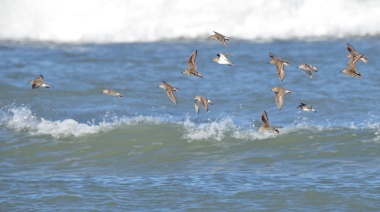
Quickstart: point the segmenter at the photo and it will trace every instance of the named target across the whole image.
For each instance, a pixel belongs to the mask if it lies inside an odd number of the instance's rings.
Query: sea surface
[[[220,32],[231,37],[228,48],[217,41],[206,39],[216,29],[211,23],[205,24],[192,36],[187,37],[180,29],[174,32],[178,37],[163,33],[156,39],[141,37],[138,30],[130,33],[131,41],[116,33],[109,35],[107,30],[97,33],[80,28],[79,38],[56,37],[54,28],[43,28],[50,20],[51,13],[30,19],[38,29],[29,34],[14,26],[6,25],[15,38],[4,36],[4,30],[0,34],[0,211],[378,211],[380,207],[380,73],[380,34],[372,27],[363,25],[347,32],[336,33],[340,21],[327,27],[328,35],[307,35],[282,32],[273,37],[267,32],[268,40],[257,37],[232,37],[239,29],[229,28]],[[357,69],[363,76],[359,79],[341,73],[348,65],[346,43],[353,45],[358,52],[368,57],[368,63],[358,62]],[[279,81],[274,64],[268,64],[270,52],[289,62],[284,81]],[[189,57],[194,50],[198,50],[197,67],[203,78],[183,74]],[[282,110],[278,110],[272,90],[276,85],[289,89]],[[206,113],[202,107],[197,115],[194,109],[195,95],[205,96],[214,103]],[[271,124],[279,128],[279,134],[259,131],[263,111],[267,112]],[[171,101],[164,90],[158,87],[164,80],[179,89],[175,94],[178,100],[178,106]],[[212,59],[220,52],[231,53],[232,66],[216,64]],[[51,87],[32,89],[28,82],[41,74]],[[18,1],[4,1],[0,10],[25,8],[29,3]],[[312,80],[296,66],[306,63],[318,67]],[[359,1],[333,1],[337,9],[345,2],[344,11],[352,9]],[[100,92],[108,87],[124,94],[121,98],[107,95]],[[305,112],[296,107],[301,103],[311,103],[317,112]],[[238,23],[246,14],[238,12],[234,5],[232,22]],[[294,1],[292,6],[309,7],[314,1]],[[364,1],[367,9],[380,7],[376,1]],[[95,13],[104,1],[96,1],[89,8]],[[282,1],[275,1],[262,9],[271,11]],[[40,1],[29,11],[46,5],[48,1]],[[121,1],[115,0],[109,12],[121,5]],[[160,8],[168,2],[158,1],[154,7]],[[175,9],[180,11],[184,3],[180,0]],[[175,16],[161,12],[162,19]],[[0,12],[0,17],[11,18],[10,14]],[[66,25],[61,26],[69,32],[75,33]],[[250,3],[247,8],[256,8],[256,3]],[[58,4],[65,11],[72,1],[65,6]],[[86,13],[72,13],[83,18]],[[194,20],[204,20],[205,14]],[[38,37],[39,30],[46,37]],[[132,14],[139,17],[141,10]],[[100,37],[90,37],[92,32]],[[173,22],[163,26],[169,28]]]

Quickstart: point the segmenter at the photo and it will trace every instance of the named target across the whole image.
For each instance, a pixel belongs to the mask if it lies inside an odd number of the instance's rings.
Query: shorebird
[[[192,54],[188,60],[188,69],[185,70],[181,73],[185,73],[185,74],[197,76],[203,78],[203,75],[199,73],[198,72],[196,67],[196,63],[195,63],[197,55],[197,50],[195,50]]]
[[[318,69],[315,67],[309,64],[301,64],[297,67],[303,70],[309,77],[311,79],[313,79],[312,71],[315,72],[317,72]]]
[[[273,87],[272,90],[275,94],[275,98],[278,109],[281,110],[283,105],[284,99],[285,92],[286,93],[291,93],[291,91],[281,87]]]
[[[219,64],[225,64],[231,66],[233,63],[226,57],[232,56],[231,54],[227,53],[219,53],[218,52],[217,57],[214,58],[213,61],[218,63]]]
[[[360,59],[365,63],[369,62],[368,61],[368,58],[364,55],[360,55],[354,48],[353,46],[348,43],[347,44],[347,50],[349,51],[349,55],[348,53],[347,57],[352,59],[358,56],[362,56],[361,57]]]
[[[210,35],[209,38],[210,39],[218,40],[219,41],[223,44],[228,48],[231,48],[227,45],[226,41],[229,41],[229,37],[223,35],[217,32],[213,31],[215,33],[214,35]]]
[[[113,90],[109,89],[105,89],[101,92],[103,93],[111,96],[119,97],[123,97],[123,95]]]
[[[279,132],[279,130],[277,128],[273,127],[270,125],[266,111],[265,110],[262,114],[261,119],[263,124],[259,127],[259,130],[262,131],[267,131],[272,130],[278,134]]]
[[[206,112],[207,110],[208,112],[208,104],[213,104],[211,100],[207,99],[206,97],[200,96],[196,96],[194,97],[195,103],[194,105],[196,113],[199,113],[200,104],[202,104]]]
[[[317,112],[314,108],[313,110],[313,106],[309,104],[306,104],[302,103],[296,108],[299,108],[304,111],[311,112]]]
[[[35,89],[41,87],[50,88],[50,86],[44,82],[43,75],[39,75],[36,79],[32,80],[29,81],[29,84],[32,84],[32,89]]]
[[[279,58],[273,54],[271,53],[269,53],[269,56],[272,58],[268,63],[276,65],[276,69],[279,79],[282,81],[285,77],[284,65],[289,66],[290,64],[286,61],[282,60],[284,59]]]
[[[344,70],[340,71],[347,75],[356,77],[357,78],[361,78],[361,76],[360,72],[357,72],[356,69],[356,64],[358,60],[362,58],[363,55],[360,55],[352,58],[348,61],[348,65],[347,69],[342,69]]]
[[[170,84],[164,81],[161,82],[163,83],[158,86],[159,87],[166,90],[166,92],[170,99],[176,104],[178,103],[176,97],[175,97],[173,92],[175,91],[179,91],[179,89],[170,85]]]

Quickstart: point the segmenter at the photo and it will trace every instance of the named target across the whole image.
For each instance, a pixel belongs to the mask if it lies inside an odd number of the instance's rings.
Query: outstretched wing
[[[279,90],[276,94],[276,103],[279,110],[281,110],[284,102],[284,96],[285,92],[281,90]]]
[[[268,119],[268,117],[266,112],[265,110],[262,114],[261,119],[263,123],[264,127],[269,127],[270,125]]]
[[[352,54],[357,55],[358,53],[354,48],[353,46],[348,43],[347,44],[347,50]]]
[[[272,53],[269,53],[269,56],[274,59],[279,57],[277,57],[277,56]]]
[[[195,112],[198,113],[199,113],[200,101],[197,99],[195,99],[194,108],[195,108]]]
[[[276,65],[276,69],[278,76],[281,81],[283,81],[284,77],[285,79],[284,63],[282,62],[277,62]]]
[[[189,69],[195,69],[196,71],[196,64],[197,50],[195,50],[190,57],[189,56],[188,63]]]
[[[176,104],[178,104],[176,97],[174,95],[173,90],[174,89],[170,88],[171,89],[167,88],[166,91],[167,94],[172,101]]]

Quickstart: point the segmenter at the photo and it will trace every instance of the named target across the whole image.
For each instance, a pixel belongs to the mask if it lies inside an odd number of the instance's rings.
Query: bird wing
[[[218,54],[220,59],[223,61],[225,61],[226,64],[232,64],[232,62],[223,54]]]
[[[348,69],[352,70],[351,69],[356,71],[356,63],[359,62],[357,61],[361,59],[363,55],[358,55],[360,56],[355,56],[348,61]]]
[[[354,48],[353,46],[348,43],[347,44],[347,50],[352,54],[355,56],[356,55],[358,55],[358,53]]]
[[[270,125],[268,119],[268,117],[266,112],[265,110],[262,114],[261,119],[263,123],[264,127],[269,127]]]
[[[279,57],[277,57],[277,56],[272,53],[269,53],[269,56],[274,59]]]
[[[228,38],[222,34],[214,31],[215,35],[217,39],[218,40],[228,48],[231,48],[227,45],[226,40],[229,40],[229,38]]]
[[[309,71],[313,71],[317,72],[318,69],[316,67],[309,64],[304,64],[311,70]]]
[[[190,57],[189,56],[188,63],[189,69],[195,69],[196,71],[196,63],[195,63],[197,55],[197,50],[195,50]]]
[[[225,56],[225,57],[234,56],[232,54],[228,53],[219,53]]]
[[[34,81],[32,85],[32,89],[34,89],[40,87],[41,84],[39,84]]]
[[[276,65],[276,69],[278,76],[281,81],[285,78],[284,63],[282,62],[277,62]]]
[[[178,103],[176,97],[174,95],[173,90],[170,86],[170,88],[167,88],[166,91],[167,94],[172,101],[176,104]]]
[[[208,102],[207,98],[203,97],[201,97],[201,102],[206,112],[207,110],[208,112]]]
[[[283,105],[284,100],[284,96],[285,92],[281,90],[279,90],[276,94],[276,103],[279,110],[281,110]]]
[[[195,108],[195,112],[198,113],[199,113],[199,111],[200,101],[197,99],[195,99],[194,108]]]
[[[215,34],[218,40],[222,39],[223,41],[225,37],[227,37],[222,34],[215,31],[213,31]]]
[[[223,44],[228,48],[230,48],[226,42],[225,40],[226,40],[224,37],[220,40],[222,43]]]
[[[310,70],[303,70],[309,77],[309,78],[313,79],[313,76]]]

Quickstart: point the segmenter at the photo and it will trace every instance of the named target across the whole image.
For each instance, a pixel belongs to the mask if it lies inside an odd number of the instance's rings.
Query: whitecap
[[[330,1],[300,0],[286,1],[279,0],[265,1],[242,1],[232,2],[225,0],[205,0],[197,2],[192,2],[189,8],[189,1],[181,0],[176,1],[158,0],[147,2],[141,1],[105,0],[41,0],[37,1],[21,0],[4,0],[0,8],[0,25],[2,29],[0,33],[0,40],[28,40],[62,42],[94,42],[98,43],[115,42],[147,42],[178,39],[200,39],[205,40],[215,30],[234,39],[259,40],[324,38],[341,38],[380,35],[380,28],[374,26],[380,25],[380,1],[372,0],[338,0]],[[360,14],[353,18],[353,14]]]
[[[136,125],[141,123],[158,124],[163,122],[158,118],[146,116],[122,117],[115,117],[110,120],[104,120],[98,123],[97,124],[94,120],[83,123],[71,118],[67,118],[63,120],[48,120],[42,117],[36,117],[28,107],[17,107],[15,106],[8,109],[3,108],[1,111],[1,125],[4,125],[8,128],[16,131],[27,132],[33,135],[50,135],[55,138],[75,136],[73,137],[79,137],[91,134],[95,134],[101,132],[106,132],[122,126]]]

